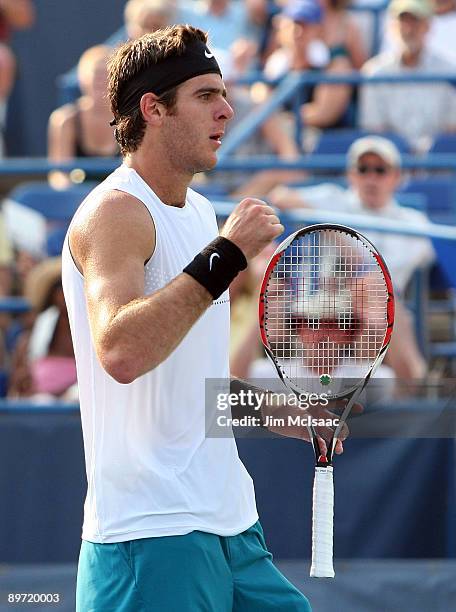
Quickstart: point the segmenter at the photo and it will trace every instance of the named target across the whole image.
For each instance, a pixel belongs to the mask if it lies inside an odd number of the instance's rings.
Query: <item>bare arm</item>
[[[17,342],[11,358],[11,362],[10,371],[11,371],[8,390],[8,397],[23,397],[30,396],[33,391],[33,382],[28,355],[28,350],[30,338],[30,331],[26,331],[21,334]]]
[[[314,101],[302,105],[302,114],[304,123],[311,126],[323,128],[332,126],[344,113],[350,101],[352,89],[350,85],[340,84],[341,85],[324,84],[316,86]],[[350,70],[350,64],[346,58],[341,57],[336,59],[332,62],[331,67],[327,70],[327,74],[347,74]]]
[[[129,383],[159,365],[179,344],[193,325],[213,301],[211,294],[195,280],[183,272],[161,289],[150,296],[144,296],[144,264],[154,251],[155,235],[153,224],[145,206],[130,195],[120,192],[111,192],[74,227],[69,238],[73,255],[84,276],[91,331],[96,352],[101,364],[110,375],[120,383]],[[253,256],[283,230],[269,207],[254,200],[244,200],[227,221],[223,234],[237,244],[248,259]]]
[[[35,9],[31,0],[0,0],[0,9],[6,18],[10,26],[16,29],[26,29],[32,26],[35,20]]]
[[[363,65],[367,61],[368,57],[358,25],[351,17],[347,22],[347,27],[346,42],[352,64],[354,69],[360,70]]]
[[[273,114],[265,121],[261,128],[263,135],[272,147],[275,153],[282,159],[294,159],[299,156],[299,149],[294,139],[289,134],[282,118],[279,114]]]
[[[70,161],[75,158],[76,154],[75,146],[76,138],[76,129],[75,114],[76,110],[74,106],[69,104],[55,110],[50,116],[48,124],[48,157],[49,161],[58,163]],[[70,179],[67,173],[58,170],[54,170],[49,173],[48,177],[50,185],[56,188],[64,188],[70,183]]]
[[[51,161],[58,162],[67,161],[75,157],[75,142],[76,138],[75,123],[75,107],[69,104],[55,110],[50,116],[48,124],[48,156]]]

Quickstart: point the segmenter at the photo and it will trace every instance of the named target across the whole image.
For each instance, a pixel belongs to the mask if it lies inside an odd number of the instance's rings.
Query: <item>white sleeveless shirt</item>
[[[229,338],[229,295],[228,290],[209,307],[167,359],[153,370],[125,385],[116,382],[99,364],[91,338],[82,276],[76,268],[70,252],[67,233],[62,254],[62,278],[76,358],[88,488],[84,509],[83,539],[93,542],[110,543],[155,536],[180,535],[197,530],[223,535],[238,534],[251,526],[258,519],[252,481],[239,458],[234,438],[205,438],[205,378],[229,378],[228,342]],[[92,192],[81,205],[76,214],[105,191],[118,190],[128,193],[144,203],[154,221],[156,233],[156,249],[144,268],[146,295],[152,294],[172,280],[218,234],[215,215],[211,204],[202,196],[189,189],[184,208],[165,205],[133,169],[122,165]]]

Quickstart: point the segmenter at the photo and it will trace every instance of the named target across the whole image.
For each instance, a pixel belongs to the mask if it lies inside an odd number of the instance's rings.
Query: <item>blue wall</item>
[[[10,101],[6,136],[9,155],[45,155],[47,147],[46,139],[47,121],[50,113],[57,105],[56,77],[76,64],[79,57],[86,48],[101,43],[110,35],[121,26],[124,0],[34,0],[36,7],[37,17],[34,29],[15,33],[12,42],[12,46],[18,61],[18,79]]]
[[[401,558],[456,558],[456,490],[456,441],[450,438],[360,439],[353,436],[345,444],[345,453],[335,459],[335,559]],[[4,404],[0,409],[0,563],[55,563],[76,561],[80,544],[83,503],[86,487],[80,417],[77,409],[62,410],[32,407],[27,410],[5,409]],[[239,453],[254,480],[259,511],[270,549],[279,558],[308,558],[311,550],[311,501],[313,478],[313,455],[310,445],[298,440],[259,437],[238,439]],[[361,419],[350,424],[353,433]],[[451,409],[448,417],[450,421],[455,417]]]

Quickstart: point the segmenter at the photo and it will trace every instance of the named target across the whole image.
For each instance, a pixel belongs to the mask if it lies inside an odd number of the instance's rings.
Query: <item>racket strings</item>
[[[317,230],[297,237],[286,249],[271,273],[265,290],[265,330],[271,349],[282,372],[296,387],[309,391],[309,380],[326,382],[338,377],[345,385],[344,378],[349,371],[353,374],[346,384],[354,384],[353,378],[364,378],[378,355],[386,333],[388,293],[383,273],[373,252],[361,239],[340,230]]]

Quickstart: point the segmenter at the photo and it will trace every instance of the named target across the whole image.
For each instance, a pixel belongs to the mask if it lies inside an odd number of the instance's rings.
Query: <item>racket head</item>
[[[394,319],[394,295],[390,274],[382,256],[367,238],[352,228],[334,224],[318,224],[301,229],[289,236],[279,245],[269,261],[260,290],[259,312],[260,332],[265,351],[285,384],[296,393],[325,393],[334,399],[348,396],[361,385],[365,385],[376,368],[381,362],[390,342]]]

